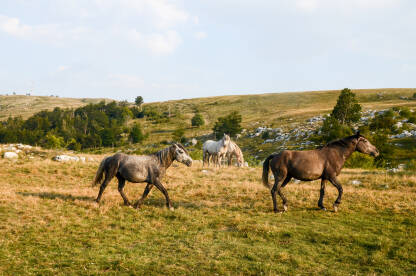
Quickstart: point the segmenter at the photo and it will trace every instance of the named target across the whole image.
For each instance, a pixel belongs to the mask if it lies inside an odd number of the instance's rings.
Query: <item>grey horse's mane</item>
[[[188,151],[186,150],[184,146],[180,143],[176,143],[176,145],[185,151],[187,155],[188,154],[189,155]]]
[[[176,143],[167,148],[165,148],[153,154],[157,156],[157,157],[161,163],[165,163],[166,160],[171,159],[172,161],[173,157],[172,151],[171,149],[176,145],[182,149],[189,155],[188,151],[185,149],[183,145],[179,143]]]

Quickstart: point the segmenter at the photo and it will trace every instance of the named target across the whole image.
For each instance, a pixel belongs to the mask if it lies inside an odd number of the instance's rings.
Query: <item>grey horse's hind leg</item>
[[[320,195],[318,203],[318,207],[323,210],[327,210],[326,209],[323,204],[323,201],[325,193],[325,188],[327,180],[326,179],[322,179],[321,182]]]
[[[124,204],[128,206],[131,205],[128,199],[123,190],[125,185],[125,179],[119,175],[117,175],[118,183],[118,190],[124,201]]]
[[[109,176],[108,172],[105,177],[105,179],[103,183],[101,184],[100,188],[99,193],[96,199],[96,202],[99,203],[101,199],[103,193],[108,184],[111,180],[113,176]]]
[[[143,203],[145,199],[151,190],[153,186],[153,184],[149,183],[147,184],[142,196],[134,205],[135,208],[140,208],[140,207]]]
[[[160,181],[157,179],[156,179],[153,184],[163,193],[166,199],[166,203],[167,207],[168,208],[173,211],[174,209],[172,205],[167,191]]]
[[[336,200],[333,205],[335,213],[336,212],[338,211],[338,207],[341,202],[342,195],[343,193],[343,189],[341,185],[337,180],[336,177],[332,177],[334,178],[330,178],[329,181],[337,188],[338,192],[338,196]]]

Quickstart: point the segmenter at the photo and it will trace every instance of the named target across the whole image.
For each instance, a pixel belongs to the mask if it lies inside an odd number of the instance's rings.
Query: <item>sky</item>
[[[416,87],[416,1],[404,0],[187,0],[0,0],[0,94],[10,93],[85,98],[107,98],[132,101],[138,96],[142,96],[145,102],[224,95],[339,89]]]

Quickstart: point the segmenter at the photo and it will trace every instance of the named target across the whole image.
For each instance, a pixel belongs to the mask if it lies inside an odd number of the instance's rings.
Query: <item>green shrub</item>
[[[130,140],[134,143],[138,143],[142,142],[145,138],[145,136],[142,131],[140,124],[136,123],[131,129],[129,135]]]
[[[349,159],[348,158],[344,166],[351,168],[355,168],[370,169],[375,167],[374,160],[374,158],[368,155],[357,152],[354,152]]]
[[[205,123],[205,122],[202,115],[199,113],[195,113],[195,114],[191,120],[191,122],[192,126],[199,127],[199,126],[203,126]]]
[[[219,117],[217,121],[214,126],[213,130],[215,134],[217,139],[220,139],[223,135],[224,133],[230,135],[230,136],[235,138],[236,134],[240,133],[242,129],[241,124],[242,120],[242,116],[236,111],[233,111],[228,115],[224,117]]]

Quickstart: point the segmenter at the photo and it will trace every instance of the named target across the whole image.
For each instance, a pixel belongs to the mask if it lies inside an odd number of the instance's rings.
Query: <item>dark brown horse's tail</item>
[[[99,184],[101,184],[101,180],[102,180],[104,174],[105,164],[106,160],[110,157],[105,157],[101,162],[97,171],[94,179],[92,185],[93,187]]]
[[[270,161],[275,155],[273,154],[266,158],[267,159],[263,162],[263,166],[262,181],[264,186],[270,189],[272,188],[272,186],[269,182],[268,177],[269,179],[269,165]]]

